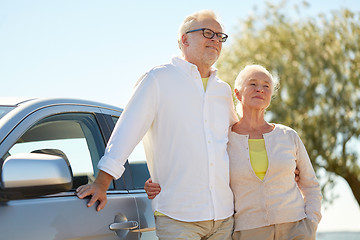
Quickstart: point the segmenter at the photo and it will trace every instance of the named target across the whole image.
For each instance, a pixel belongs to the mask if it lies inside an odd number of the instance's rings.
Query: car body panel
[[[77,198],[74,189],[53,194],[15,200],[0,200],[0,238],[5,240],[28,239],[44,240],[53,239],[126,239],[130,240],[135,239],[156,239],[154,218],[151,208],[151,203],[144,190],[135,188],[133,183],[141,181],[149,176],[147,171],[137,171],[135,175],[131,173],[132,163],[127,163],[125,172],[121,179],[115,181],[107,192],[108,202],[105,208],[97,213],[96,206],[88,208],[86,205],[90,198],[82,199]],[[76,140],[78,134],[74,128],[62,128],[61,122],[51,122],[55,119],[71,120],[78,115],[87,114],[93,119],[90,124],[98,125],[98,133],[92,135],[95,140],[103,143],[100,149],[104,148],[115,125],[113,119],[120,116],[122,109],[108,105],[84,100],[70,99],[38,99],[4,102],[0,100],[0,104],[16,108],[1,117],[0,122],[0,167],[9,155],[9,151],[17,145],[30,141],[39,141],[43,143],[60,137],[49,136],[54,133],[58,134],[65,130],[65,135]],[[109,225],[118,222],[136,223],[134,228],[115,231],[110,230]],[[93,155],[90,150],[91,163],[96,174],[95,170],[99,156]],[[85,134],[86,143],[89,149],[95,146]],[[81,125],[80,130],[84,130],[87,134],[95,130],[91,128],[86,129]],[[6,186],[0,186],[0,196],[3,192]],[[48,129],[47,126],[57,126],[57,129]],[[78,123],[81,118],[73,120]],[[76,171],[73,165],[72,171]],[[37,140],[37,135],[41,136]]]
[[[38,199],[15,200],[0,204],[1,214],[1,219],[6,219],[6,230],[1,225],[1,239],[24,239],[24,235],[28,239],[38,240],[43,239],[115,239],[119,239],[114,232],[109,229],[109,225],[114,222],[116,215],[121,214],[126,216],[130,220],[138,221],[137,212],[132,211],[137,208],[134,199],[126,193],[119,193],[115,196],[109,196],[108,204],[101,212],[96,212],[95,207],[87,208],[86,203],[89,200],[80,200],[75,196],[68,196],[50,197]],[[128,235],[126,239],[137,239],[138,232],[133,232]],[[121,202],[121,206],[119,206],[118,202]]]

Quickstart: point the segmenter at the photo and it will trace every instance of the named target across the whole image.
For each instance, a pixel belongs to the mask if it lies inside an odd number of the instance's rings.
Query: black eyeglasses
[[[210,39],[214,38],[215,34],[218,37],[220,42],[225,42],[227,40],[228,36],[227,34],[219,32],[215,32],[210,29],[206,28],[202,28],[198,29],[192,30],[186,32],[186,34],[198,31],[202,31],[204,37]]]

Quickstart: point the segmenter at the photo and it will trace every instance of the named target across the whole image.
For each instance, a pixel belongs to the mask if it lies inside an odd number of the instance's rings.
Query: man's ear
[[[183,34],[181,38],[182,44],[185,46],[189,46],[187,34]]]

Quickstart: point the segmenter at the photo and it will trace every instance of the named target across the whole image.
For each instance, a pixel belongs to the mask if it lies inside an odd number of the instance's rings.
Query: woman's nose
[[[257,92],[264,92],[264,89],[260,86],[257,87]]]

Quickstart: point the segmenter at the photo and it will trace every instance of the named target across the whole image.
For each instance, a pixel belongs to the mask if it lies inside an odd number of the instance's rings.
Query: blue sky
[[[171,57],[179,54],[177,43],[177,30],[185,16],[202,9],[212,9],[219,15],[225,27],[225,32],[230,35],[229,39],[231,43],[231,35],[237,32],[236,28],[241,20],[254,13],[253,8],[263,9],[265,5],[263,0],[254,1],[232,0],[227,1],[201,0],[166,1],[154,0],[148,1],[96,0],[0,0],[0,69],[1,97],[53,97],[82,98],[124,107],[129,99],[134,85],[140,76],[154,66],[168,62]],[[319,226],[319,230],[360,230],[360,210],[351,194],[346,183],[339,179],[339,186],[336,190],[342,196],[323,213],[324,217]],[[305,15],[314,16],[320,12],[326,13],[346,7],[354,11],[360,11],[360,0],[318,0],[311,2],[310,8],[304,11]],[[288,4],[290,13],[292,4],[302,2],[291,0]],[[272,4],[280,1],[273,0]]]

